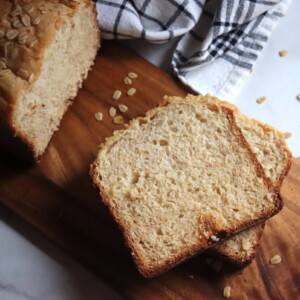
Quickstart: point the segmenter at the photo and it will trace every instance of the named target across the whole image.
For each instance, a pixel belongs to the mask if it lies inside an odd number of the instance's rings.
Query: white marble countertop
[[[54,300],[109,299],[114,300],[123,298],[115,292],[98,278],[65,254],[30,226],[0,205],[0,300],[26,300],[30,299],[41,300]],[[238,104],[243,111],[252,116],[276,126],[283,131],[292,131],[291,127],[300,129],[300,103],[295,98],[300,92],[300,41],[299,37],[300,23],[299,13],[300,9],[300,1],[293,1],[286,15],[280,22],[255,67],[253,73],[237,97],[233,101]],[[151,45],[142,41],[131,41],[125,43],[130,47],[152,62],[164,69],[170,71],[171,50],[176,42],[172,42],[168,45]],[[296,130],[295,134],[288,141],[295,156],[300,156],[300,130]],[[268,101],[260,106],[256,104],[255,99],[261,96],[268,96]],[[277,52],[283,49],[289,50],[289,56],[280,59]],[[272,100],[277,102],[276,109],[272,108]]]

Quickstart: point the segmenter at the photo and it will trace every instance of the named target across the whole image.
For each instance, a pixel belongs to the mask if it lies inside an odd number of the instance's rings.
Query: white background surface
[[[0,206],[0,300],[77,300],[86,299],[90,300],[101,299],[116,300],[122,298],[113,291],[98,278],[70,258],[23,221]],[[287,141],[295,156],[300,156],[300,101],[295,100],[296,95],[300,93],[300,40],[299,36],[300,26],[300,1],[296,0],[291,5],[286,16],[280,22],[254,68],[254,71],[237,97],[232,101],[240,107],[242,111],[253,117],[277,127],[283,131],[291,131],[294,135]],[[171,50],[176,41],[172,42],[168,45],[151,45],[141,41],[131,41],[125,43],[130,47],[157,65],[170,72]],[[289,50],[289,56],[282,58],[278,57],[278,51],[283,49]],[[267,96],[266,102],[260,105],[256,104],[256,99],[262,96]]]

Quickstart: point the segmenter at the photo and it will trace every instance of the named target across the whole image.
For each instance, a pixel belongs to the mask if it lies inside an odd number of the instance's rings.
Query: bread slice
[[[7,0],[0,0],[0,124],[1,143],[7,147],[18,148],[13,150],[20,152],[20,147],[26,145],[29,154],[37,160],[45,150],[55,130],[57,130],[64,114],[85,78],[95,58],[99,44],[99,30],[97,25],[95,4],[90,0],[51,1],[41,0],[29,1],[17,0],[13,1]]]
[[[195,254],[210,247],[223,238],[266,219],[277,213],[283,206],[278,192],[270,183],[235,122],[233,110],[225,106],[221,106],[212,97],[200,97],[193,99],[170,99],[166,105],[150,110],[145,117],[133,120],[125,130],[118,131],[102,145],[96,160],[91,167],[91,174],[95,184],[99,187],[103,200],[124,232],[127,243],[131,249],[139,270],[146,277],[158,275]]]
[[[241,129],[243,134],[264,170],[267,176],[272,182],[279,191],[283,180],[290,168],[292,155],[288,148],[281,132],[271,126],[261,123],[242,114],[238,111],[236,111],[235,116],[237,124]],[[260,239],[263,233],[264,223],[245,230],[217,245],[213,250],[235,263],[241,266],[250,263],[255,256],[256,250],[259,244]]]

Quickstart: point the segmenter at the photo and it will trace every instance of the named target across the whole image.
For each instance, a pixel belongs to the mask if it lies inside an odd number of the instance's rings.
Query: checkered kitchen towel
[[[172,67],[178,78],[198,92],[203,94],[208,93],[224,99],[232,99],[251,71],[252,67],[269,36],[291,0],[166,0],[97,0],[97,6],[99,23],[102,30],[103,38],[112,39],[129,39],[136,38],[158,43],[165,42],[176,37],[180,37],[172,58]]]

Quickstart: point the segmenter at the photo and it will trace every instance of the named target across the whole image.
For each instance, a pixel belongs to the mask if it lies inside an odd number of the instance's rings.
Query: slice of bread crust
[[[233,264],[239,268],[244,267],[252,262],[256,255],[257,248],[259,247],[261,237],[262,237],[265,225],[265,223],[261,223],[261,224],[248,228],[225,240],[221,242],[214,247],[207,250],[208,254],[213,256],[218,257]]]
[[[264,124],[241,113],[236,106],[219,100],[214,98],[217,102],[230,108],[233,110],[236,121],[249,145],[263,168],[267,176],[271,181],[272,183],[279,191],[284,178],[287,174],[290,168],[292,155],[286,144],[283,134],[278,130],[266,124]],[[227,260],[241,267],[250,263],[255,257],[257,247],[258,248],[259,242],[264,230],[264,224],[260,224],[247,229],[209,249],[212,254],[218,255]],[[190,100],[197,96],[189,95]]]
[[[95,184],[100,190],[102,198],[124,233],[127,244],[131,249],[139,270],[146,277],[156,276],[196,254],[214,245],[220,240],[248,227],[261,222],[275,214],[282,208],[282,201],[278,191],[266,177],[262,168],[235,122],[234,113],[232,109],[209,96],[199,98],[169,98],[164,105],[149,111],[145,117],[135,119],[123,130],[118,131],[101,146],[96,160],[91,167],[91,175]],[[156,136],[160,140],[153,140]]]

